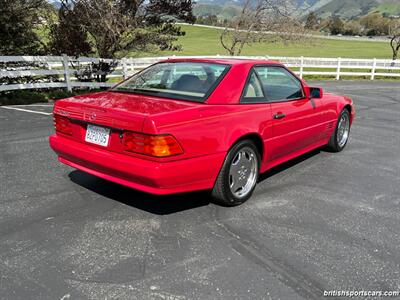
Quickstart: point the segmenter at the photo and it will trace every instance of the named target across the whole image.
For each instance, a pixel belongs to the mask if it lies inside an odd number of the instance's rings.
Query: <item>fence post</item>
[[[135,74],[141,70],[140,59],[136,58],[130,58],[131,68],[131,74]]]
[[[376,69],[377,61],[375,57],[373,61],[373,66],[371,72],[371,80],[374,80],[375,78]]]
[[[300,61],[300,75],[299,75],[301,79],[303,79],[304,63],[304,58],[305,57],[301,56]]]
[[[126,79],[128,77],[127,66],[127,62],[125,57],[120,61],[122,61],[123,77],[123,79]]]
[[[52,70],[53,69],[51,65],[51,63],[47,63],[48,69],[48,70]],[[53,82],[53,79],[50,75],[49,80],[51,82]]]
[[[336,80],[340,80],[341,63],[341,58],[340,57],[338,58],[337,69]]]
[[[62,55],[63,59],[64,75],[66,86],[67,84],[67,89],[70,93],[72,91],[71,78],[70,79],[69,63],[69,59],[67,55],[64,54]]]

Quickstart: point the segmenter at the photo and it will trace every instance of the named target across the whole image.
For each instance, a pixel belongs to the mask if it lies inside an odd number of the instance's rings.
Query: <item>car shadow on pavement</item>
[[[74,170],[68,174],[71,181],[85,188],[102,196],[139,209],[158,215],[167,215],[208,205],[213,202],[209,191],[203,191],[163,196],[158,196],[146,193],[117,184],[100,178],[78,170]],[[320,153],[322,149],[316,149],[271,169],[265,173],[261,174],[258,181],[259,183],[304,161]]]
[[[272,168],[259,176],[258,183],[259,183],[266,180],[271,177],[286,170],[311,158],[321,153],[322,152],[327,151],[323,148],[320,148],[313,150],[293,159],[282,164]]]
[[[165,215],[192,209],[203,206],[209,205],[211,201],[211,197],[207,191],[161,196],[154,195],[146,193],[117,184],[100,178],[78,170],[76,170],[69,173],[69,177],[71,181],[85,188],[102,196],[139,209],[158,215]]]

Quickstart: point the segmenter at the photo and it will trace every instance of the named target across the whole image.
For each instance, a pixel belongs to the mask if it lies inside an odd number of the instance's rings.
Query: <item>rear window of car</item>
[[[206,101],[209,96],[217,86],[229,69],[230,65],[212,63],[192,62],[166,62],[153,65],[115,87],[113,91],[127,92],[190,101],[202,102]]]

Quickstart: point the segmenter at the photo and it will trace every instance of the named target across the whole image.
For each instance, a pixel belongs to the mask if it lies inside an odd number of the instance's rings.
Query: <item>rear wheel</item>
[[[339,152],[343,150],[347,143],[349,137],[350,131],[350,115],[348,110],[344,109],[339,116],[336,128],[329,141],[328,145],[329,149],[335,152]]]
[[[251,140],[243,140],[234,145],[228,154],[218,176],[211,194],[218,203],[227,206],[235,206],[241,204],[250,198],[256,185],[259,173],[260,157],[257,148]]]

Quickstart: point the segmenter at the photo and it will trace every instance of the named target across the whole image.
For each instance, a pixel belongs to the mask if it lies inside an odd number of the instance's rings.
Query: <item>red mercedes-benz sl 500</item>
[[[107,91],[73,97],[57,101],[54,107],[55,134],[50,137],[50,145],[58,155],[60,162],[94,175],[136,189],[158,195],[210,189],[214,198],[221,204],[231,206],[240,204],[250,198],[260,174],[275,166],[311,150],[325,145],[335,152],[339,152],[345,147],[349,137],[350,127],[355,116],[353,102],[350,98],[326,93],[320,88],[309,86],[280,63],[264,60],[220,59],[171,59],[150,66]]]

